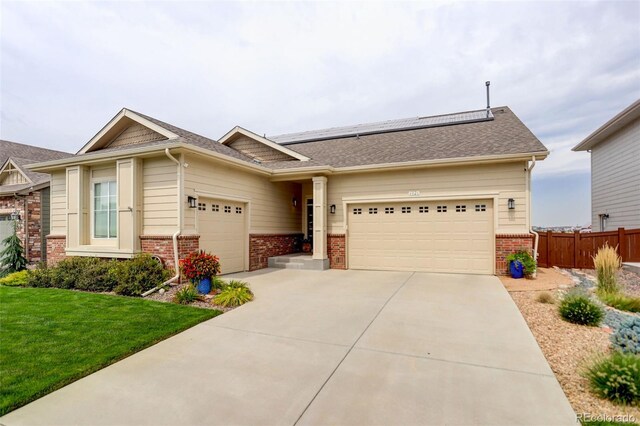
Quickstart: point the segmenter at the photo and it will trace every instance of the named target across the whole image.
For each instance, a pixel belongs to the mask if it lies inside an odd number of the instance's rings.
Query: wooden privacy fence
[[[640,229],[626,230],[620,227],[617,231],[590,233],[554,233],[550,232],[540,233],[538,249],[538,265],[542,267],[586,268],[592,269],[594,267],[592,258],[596,253],[598,249],[607,243],[612,247],[618,246],[618,252],[624,262],[640,262]]]

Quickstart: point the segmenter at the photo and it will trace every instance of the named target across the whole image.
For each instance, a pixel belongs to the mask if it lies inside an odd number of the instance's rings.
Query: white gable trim
[[[246,136],[271,148],[297,159],[301,161],[308,161],[311,159],[303,155],[263,137],[256,134],[239,126],[236,126],[219,139],[219,142],[225,145],[231,142],[232,137],[238,134]]]
[[[82,154],[86,153],[100,141],[119,121],[126,117],[164,136],[168,139],[173,139],[179,137],[176,134],[152,122],[125,108],[123,108],[120,112],[101,129],[90,141],[86,143],[78,153],[78,154]]]
[[[0,175],[4,172],[5,172],[8,165],[11,164],[14,168],[16,170],[26,179],[28,183],[33,183],[33,182],[20,166],[19,166],[10,158],[8,158],[5,162],[0,169]]]

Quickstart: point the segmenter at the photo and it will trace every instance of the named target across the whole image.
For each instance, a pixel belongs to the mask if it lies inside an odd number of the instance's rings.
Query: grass
[[[640,298],[636,297],[629,296],[625,294],[618,292],[597,291],[598,297],[607,305],[620,310],[631,312],[640,312]]]
[[[217,311],[157,302],[141,299],[48,288],[26,288],[0,287],[0,415],[4,414],[164,339],[221,313]]]

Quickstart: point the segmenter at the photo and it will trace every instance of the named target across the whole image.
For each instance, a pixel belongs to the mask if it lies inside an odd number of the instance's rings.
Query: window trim
[[[90,231],[92,240],[110,241],[114,241],[118,239],[118,214],[119,210],[118,201],[118,182],[116,177],[104,177],[102,178],[92,178],[90,181]],[[115,183],[115,198],[116,206],[115,204],[116,222],[116,235],[112,237],[108,236],[109,232],[109,222],[107,225],[107,237],[98,237],[95,233],[95,184],[109,183],[111,182]],[[110,210],[106,211],[110,213]]]

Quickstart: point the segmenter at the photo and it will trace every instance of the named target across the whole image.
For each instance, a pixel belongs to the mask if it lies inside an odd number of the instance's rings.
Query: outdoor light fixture
[[[511,210],[515,209],[515,200],[513,198],[509,198],[508,201],[508,209]]]
[[[330,207],[330,212],[331,214],[335,214],[336,212],[336,205],[334,204],[333,203]]]
[[[297,207],[297,198],[294,196],[292,199],[292,205],[294,208]]]
[[[20,216],[18,212],[14,210],[11,214],[10,217],[12,221],[16,221],[20,220]]]
[[[197,200],[195,197],[189,196],[187,198],[189,208],[196,208],[197,206],[196,202]]]

